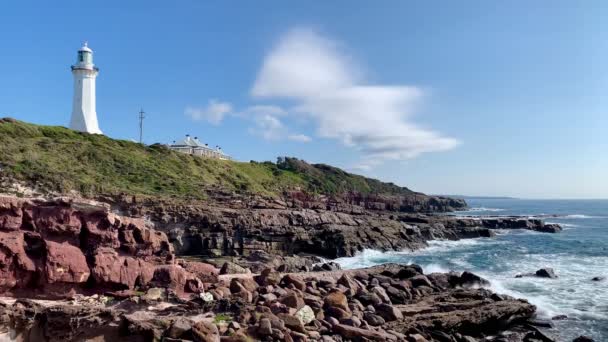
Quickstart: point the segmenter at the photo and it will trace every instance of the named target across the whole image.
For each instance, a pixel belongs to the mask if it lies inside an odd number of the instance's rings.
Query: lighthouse
[[[96,110],[96,90],[95,83],[99,70],[93,63],[93,52],[88,46],[86,41],[78,51],[77,61],[71,68],[74,80],[74,85],[73,106],[70,127],[71,129],[92,134],[102,134],[101,130],[99,129]]]

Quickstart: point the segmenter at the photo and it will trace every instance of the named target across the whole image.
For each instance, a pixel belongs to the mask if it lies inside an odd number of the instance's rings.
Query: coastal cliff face
[[[218,196],[212,200],[185,205],[154,200],[139,201],[135,198],[115,200],[111,204],[63,198],[48,200],[0,197],[0,294],[24,299],[0,298],[0,338],[24,341],[193,341],[202,342],[262,340],[267,341],[475,341],[479,338],[507,337],[509,341],[551,340],[529,324],[535,315],[535,307],[525,301],[499,295],[477,287],[488,285],[487,281],[471,273],[426,274],[416,265],[386,265],[365,269],[343,271],[331,263],[315,266],[312,273],[310,258],[298,256],[303,253],[329,257],[352,255],[363,248],[388,249],[421,248],[430,240],[492,236],[492,229],[530,229],[542,231],[558,231],[559,227],[536,220],[513,218],[489,218],[479,219],[406,212],[404,205],[447,210],[461,202],[427,197],[423,200],[341,200],[321,198],[312,201],[299,194],[282,200]],[[236,265],[227,261],[220,271],[211,263],[194,262],[176,258],[189,254],[220,257],[231,256]]]
[[[414,250],[426,246],[428,240],[443,239],[457,240],[462,238],[489,237],[493,235],[492,229],[526,229],[551,232],[559,231],[559,227],[555,225],[545,225],[542,220],[515,218],[461,218],[424,212],[429,211],[449,211],[466,207],[465,201],[421,195],[408,198],[382,198],[310,199],[301,194],[291,194],[282,200],[265,199],[258,197],[250,198],[228,197],[202,203],[179,204],[155,201],[146,201],[139,203],[133,199],[124,199],[117,201],[117,208],[123,212],[138,216],[146,216],[157,229],[166,232],[178,255],[225,256],[245,256],[252,252],[261,250],[271,254],[288,255],[303,253],[331,258],[351,256],[364,249],[391,250]]]

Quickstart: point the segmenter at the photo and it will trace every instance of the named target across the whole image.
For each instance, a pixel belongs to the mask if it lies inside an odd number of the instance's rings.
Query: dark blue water
[[[549,318],[558,315],[568,315],[568,320],[554,322],[556,328],[548,331],[562,341],[569,341],[582,334],[592,336],[597,341],[608,341],[608,280],[595,282],[590,279],[597,276],[608,276],[608,200],[528,200],[506,199],[472,199],[467,201],[473,210],[457,213],[461,215],[524,215],[528,216],[553,215],[557,217],[545,217],[546,222],[561,223],[565,231],[557,234],[549,234],[518,230],[497,231],[498,237],[454,241],[433,241],[428,248],[414,252],[390,252],[366,251],[353,258],[342,258],[338,260],[345,268],[364,267],[389,262],[414,263],[421,264],[427,273],[438,271],[472,271],[491,280],[493,289],[498,292],[526,299],[537,306],[541,317]],[[515,278],[516,273],[533,272],[542,267],[553,267],[559,279]]]

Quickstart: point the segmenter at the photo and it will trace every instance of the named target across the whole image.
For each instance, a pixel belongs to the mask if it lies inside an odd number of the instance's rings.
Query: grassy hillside
[[[204,198],[206,189],[216,187],[246,193],[256,193],[274,196],[285,190],[300,188],[311,192],[331,194],[347,191],[400,194],[412,193],[406,188],[347,173],[339,169],[325,165],[312,165],[293,158],[279,158],[278,163],[236,162],[201,158],[174,152],[159,144],[147,146],[132,142],[112,139],[105,136],[85,134],[62,127],[34,125],[10,119],[0,119],[0,176],[4,179],[15,179],[43,190],[65,193],[74,190],[86,195],[119,193]]]

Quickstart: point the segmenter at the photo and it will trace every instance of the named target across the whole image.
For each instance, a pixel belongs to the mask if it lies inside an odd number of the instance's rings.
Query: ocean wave
[[[558,216],[557,217],[557,218],[566,219],[587,219],[602,218],[606,218],[602,216],[596,216],[580,214],[568,214],[570,215]]]

